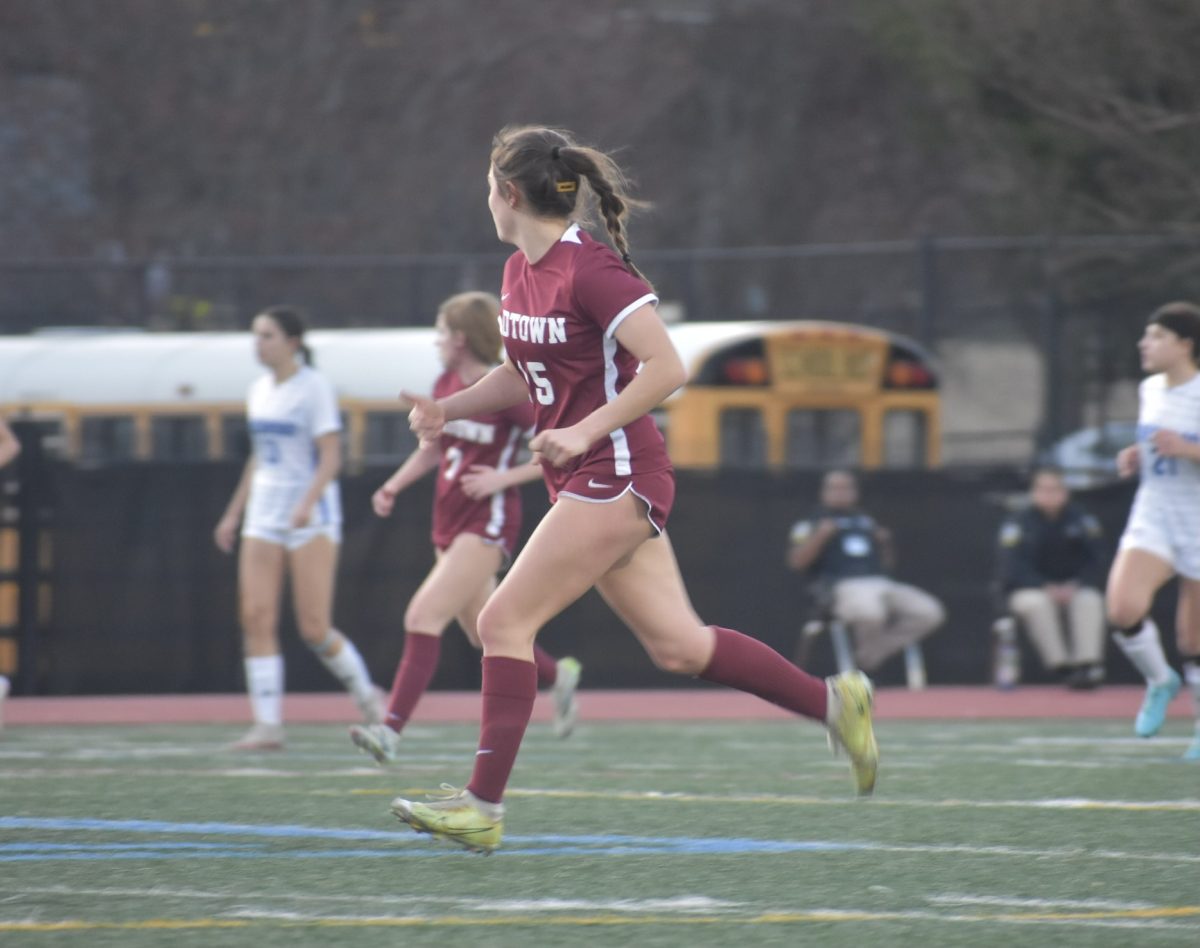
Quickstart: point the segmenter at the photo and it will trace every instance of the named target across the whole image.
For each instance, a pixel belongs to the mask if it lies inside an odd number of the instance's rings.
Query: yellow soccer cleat
[[[581,663],[573,657],[566,657],[557,661],[557,678],[552,690],[555,709],[553,729],[557,737],[566,738],[573,732],[579,715],[578,703],[576,694],[581,675]]]
[[[829,699],[827,718],[830,744],[836,755],[839,748],[844,749],[849,756],[857,790],[860,796],[871,795],[875,786],[879,752],[872,724],[873,687],[868,677],[859,671],[850,671],[826,679]]]
[[[390,807],[392,814],[419,833],[425,833],[456,844],[470,851],[489,854],[500,846],[503,828],[503,806],[480,800],[465,788],[446,798],[426,803],[411,801],[398,797],[393,800]]]

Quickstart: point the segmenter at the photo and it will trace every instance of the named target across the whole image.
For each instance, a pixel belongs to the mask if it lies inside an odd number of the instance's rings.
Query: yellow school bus
[[[937,378],[930,357],[911,340],[867,327],[835,322],[724,322],[671,325],[668,330],[688,370],[689,384],[673,394],[656,414],[674,463],[681,468],[793,469],[815,467],[929,467],[939,463],[940,418]],[[185,462],[237,458],[245,453],[244,399],[250,382],[264,370],[254,360],[250,333],[55,332],[0,338],[0,415],[39,422],[52,454],[86,465],[145,460]],[[416,446],[396,397],[401,388],[428,392],[439,371],[432,328],[316,330],[306,334],[320,370],[334,383],[345,422],[345,454],[348,465],[396,461]]]
[[[672,326],[671,334],[688,370],[689,383],[665,404],[665,429],[673,462],[681,468],[795,469],[840,466],[863,468],[926,468],[940,463],[940,401],[937,375],[930,355],[911,339],[868,327],[838,322],[792,321],[696,324]]]

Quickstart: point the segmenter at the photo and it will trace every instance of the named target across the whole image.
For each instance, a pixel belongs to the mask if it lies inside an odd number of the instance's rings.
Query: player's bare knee
[[[527,629],[501,606],[495,606],[490,599],[480,613],[476,623],[476,632],[482,647],[488,650],[504,650],[521,644],[527,636]]]
[[[650,656],[657,668],[673,674],[688,675],[697,675],[704,671],[711,657],[704,650],[689,643],[670,642],[656,645],[650,648]]]
[[[404,618],[404,630],[409,631],[435,635],[440,634],[448,622],[446,618],[434,615],[432,611],[425,608],[421,604],[413,603],[406,610]]]
[[[256,603],[241,603],[239,610],[239,618],[243,631],[248,636],[254,636],[273,633],[276,623],[277,612],[270,604]]]
[[[330,623],[322,617],[297,617],[297,624],[300,635],[304,642],[311,646],[317,645],[324,642],[330,631]]]
[[[1149,604],[1135,599],[1122,597],[1110,597],[1106,603],[1106,610],[1109,623],[1115,627],[1121,629],[1129,628],[1140,622],[1148,612]]]

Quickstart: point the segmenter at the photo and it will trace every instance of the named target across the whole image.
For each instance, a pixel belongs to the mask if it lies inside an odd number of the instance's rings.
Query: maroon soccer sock
[[[713,626],[716,637],[714,652],[709,664],[699,677],[753,694],[778,706],[825,723],[827,710],[827,691],[825,681],[801,670],[764,643],[736,631]]]
[[[534,660],[537,670],[537,684],[539,688],[548,688],[554,685],[557,679],[557,661],[547,652],[535,643],[534,648]]]
[[[436,670],[440,655],[441,636],[410,632],[406,632],[403,653],[395,675],[389,697],[385,723],[396,732],[401,732],[417,704],[427,689]]]
[[[512,770],[520,744],[531,716],[537,691],[537,671],[534,663],[507,657],[484,657],[483,664],[481,733],[472,776],[467,788],[479,799],[493,803],[499,803]]]

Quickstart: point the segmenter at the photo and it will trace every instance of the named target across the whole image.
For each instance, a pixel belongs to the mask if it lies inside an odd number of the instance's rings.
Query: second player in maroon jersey
[[[399,735],[431,681],[440,658],[441,634],[455,618],[473,645],[478,649],[477,615],[496,584],[496,575],[514,552],[520,530],[521,506],[517,486],[539,478],[537,465],[517,461],[518,451],[532,424],[532,410],[527,399],[498,410],[482,412],[446,425],[437,439],[425,440],[376,492],[371,503],[381,518],[391,514],[398,494],[429,473],[437,471],[432,521],[435,564],[408,605],[404,618],[405,642],[382,724],[351,727],[351,741],[382,764],[396,759]],[[499,302],[488,293],[461,293],[444,301],[436,319],[438,356],[445,370],[434,385],[434,397],[451,397],[488,373],[500,357]],[[557,662],[540,647],[534,654],[538,684],[555,689],[555,732],[564,737],[572,731],[577,711],[575,692],[580,672],[579,663],[570,657]]]

